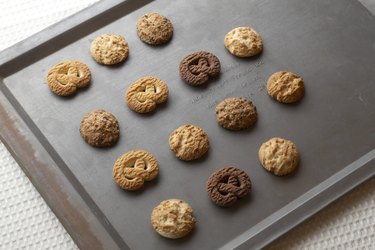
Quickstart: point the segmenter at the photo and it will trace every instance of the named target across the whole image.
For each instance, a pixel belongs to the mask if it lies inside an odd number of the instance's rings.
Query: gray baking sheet
[[[331,186],[346,175],[336,175],[344,170],[348,173],[370,162],[372,167],[363,174],[371,177],[374,173],[375,123],[375,19],[355,0],[309,1],[288,0],[230,1],[219,0],[203,1],[160,1],[151,2],[129,13],[120,14],[115,8],[108,10],[116,13],[117,17],[102,28],[99,24],[71,37],[55,38],[44,45],[49,52],[2,79],[7,94],[47,149],[54,152],[59,166],[84,188],[78,192],[84,193],[94,201],[97,211],[131,249],[208,249],[241,247],[248,248],[265,245],[273,237],[264,237],[250,246],[251,238],[281,220],[284,232],[292,226],[293,217],[289,213],[306,202],[305,195],[317,196],[326,187]],[[117,157],[132,149],[145,149],[157,157],[160,167],[160,176],[138,192],[122,191],[112,180],[112,166]],[[180,240],[168,240],[155,233],[150,225],[150,213],[163,199],[181,198],[193,206],[197,224],[192,234]],[[230,208],[217,207],[209,199],[205,190],[206,180],[213,171],[228,165],[240,167],[249,174],[253,184],[251,195]],[[46,84],[46,76],[49,69],[61,60],[76,59],[85,62],[92,71],[92,84],[72,97],[62,98],[50,92]],[[111,112],[119,119],[122,137],[116,147],[105,149],[93,148],[84,142],[79,133],[79,124],[84,114],[99,107]],[[276,136],[294,141],[301,154],[301,163],[297,171],[289,176],[277,177],[264,170],[258,162],[258,150],[262,142]],[[124,94],[128,86],[138,78],[149,75],[158,77],[168,84],[170,95],[167,103],[158,107],[155,113],[143,115],[132,112],[124,102]],[[203,128],[209,136],[210,148],[208,155],[191,163],[178,160],[170,150],[168,143],[169,133],[182,124],[194,124]],[[257,106],[258,120],[254,127],[245,131],[235,132],[226,130],[217,125],[214,108],[224,97],[247,97]],[[186,84],[179,77],[178,66],[181,59],[188,54],[200,50],[212,52],[221,60],[222,74],[203,87],[193,87]],[[272,73],[282,70],[293,71],[304,78],[306,93],[301,102],[293,105],[280,104],[269,97],[265,89],[265,82]],[[98,65],[90,56],[89,47],[94,38],[102,33],[115,33],[124,35],[129,44],[130,54],[125,63],[115,66]],[[174,38],[165,46],[154,47],[142,43],[137,36],[135,26],[137,19],[146,12],[158,12],[170,19],[174,27]],[[260,56],[247,59],[237,58],[228,53],[223,44],[223,38],[228,31],[239,26],[251,26],[259,32],[264,42],[264,50]],[[298,212],[310,214],[311,210],[304,208]],[[333,188],[333,193],[342,194],[341,190]],[[331,195],[327,202],[335,198]]]

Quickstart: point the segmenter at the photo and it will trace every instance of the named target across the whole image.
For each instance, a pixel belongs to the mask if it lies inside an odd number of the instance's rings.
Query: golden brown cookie
[[[216,117],[219,124],[223,127],[227,129],[234,130],[239,130],[246,129],[252,126],[257,120],[257,113],[256,106],[252,102],[240,97],[235,98],[229,98],[225,99],[217,105],[216,110]]]
[[[163,16],[157,13],[148,13],[139,18],[136,26],[138,37],[144,42],[151,45],[158,45],[163,44],[167,42],[172,38],[173,32],[173,26],[170,20]]]
[[[302,78],[295,74],[291,72],[284,71],[280,71],[275,73],[270,76],[267,82],[267,91],[270,96],[280,102],[285,103],[293,103],[299,101],[304,95],[304,82]]]
[[[291,141],[284,139],[276,137],[269,140],[262,144],[260,148],[258,153],[260,162],[265,169],[279,176],[285,175],[290,173],[294,171],[297,167],[299,163],[300,159],[300,155],[297,149],[295,144]]]
[[[191,232],[196,222],[196,220],[193,215],[193,210],[190,205],[186,202],[182,200],[176,199],[163,200],[158,206],[156,206],[153,210],[151,214],[151,221],[152,225],[156,232],[163,236],[167,238],[175,239],[180,238],[185,236]]]
[[[107,65],[111,65],[119,63],[123,61],[128,57],[129,51],[128,45],[124,37],[119,35],[111,34],[104,34],[97,37],[91,44],[90,51],[92,56],[98,63]]]
[[[224,40],[224,44],[230,53],[236,56],[241,57],[249,57],[254,56],[258,54],[262,51],[263,47],[263,43],[262,39],[258,33],[254,29],[250,27],[238,27],[233,29],[225,36]]]
[[[209,147],[209,142],[208,137],[204,130],[197,126],[193,125],[183,125],[178,128],[171,133],[169,137],[169,144],[171,149],[176,155],[176,157],[182,160],[188,161],[197,159],[201,157],[208,151]]]
[[[106,111],[101,109],[96,110],[92,111],[85,115],[81,122],[80,127],[80,133],[84,140],[89,144],[96,147],[108,147],[114,145],[118,141],[120,134],[119,125],[116,117],[112,114]]]
[[[88,67],[83,63],[79,61],[71,60],[69,61],[65,61],[61,62],[50,69],[48,73],[47,80],[48,86],[51,90],[53,92],[58,95],[63,96],[67,96],[73,94],[78,88],[82,88],[90,84],[91,77],[91,73]]]
[[[128,87],[125,95],[125,99],[129,107],[133,110],[139,113],[145,113],[150,112],[156,109],[157,104],[161,104],[167,100],[169,92],[168,86],[161,80],[155,77],[143,77],[139,79]]]
[[[124,154],[116,160],[113,169],[113,176],[116,183],[122,188],[126,190],[135,190],[139,189],[143,186],[145,181],[150,181],[154,179],[158,174],[159,170],[158,163],[156,159],[153,155],[146,151],[142,150],[133,150]]]

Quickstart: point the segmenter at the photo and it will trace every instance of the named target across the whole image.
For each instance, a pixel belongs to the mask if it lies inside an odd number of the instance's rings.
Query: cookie
[[[88,67],[83,63],[79,61],[73,60],[65,61],[61,62],[50,69],[48,73],[47,80],[48,86],[52,92],[58,95],[63,96],[67,96],[75,93],[77,89],[85,87],[90,84],[91,77],[91,73]]]
[[[171,150],[175,153],[176,157],[182,160],[188,161],[197,159],[201,157],[208,151],[209,147],[209,142],[208,137],[204,130],[194,125],[183,125],[178,128],[171,133],[169,137],[169,143]]]
[[[163,200],[158,206],[156,206],[153,210],[151,214],[151,222],[153,227],[157,233],[164,237],[174,239],[180,238],[185,236],[189,234],[192,230],[196,222],[196,220],[193,215],[193,210],[190,205],[186,202],[182,200],[176,199]]]
[[[163,81],[155,77],[144,77],[139,79],[128,87],[125,95],[125,99],[130,109],[131,109],[139,113],[145,113],[150,112],[156,109],[157,104],[161,104],[167,100],[169,92],[168,87]]]
[[[170,20],[163,16],[157,13],[147,13],[138,19],[136,26],[137,33],[141,41],[151,45],[158,45],[163,44],[167,42],[172,38],[173,32],[173,26]]]
[[[85,115],[81,122],[80,127],[80,133],[84,140],[89,144],[96,147],[109,147],[115,144],[118,140],[120,135],[119,124],[115,116],[107,111],[100,109],[92,111]]]
[[[304,82],[302,78],[295,74],[291,72],[284,71],[280,71],[275,73],[270,76],[267,82],[267,91],[270,96],[280,102],[285,103],[292,103],[297,102],[303,98],[304,94]]]
[[[117,64],[123,61],[128,57],[129,51],[128,45],[124,37],[119,35],[111,34],[104,34],[97,37],[91,44],[90,51],[92,56],[98,63],[106,65],[110,65]]]
[[[143,186],[145,181],[150,181],[154,179],[158,174],[159,170],[158,163],[156,159],[153,155],[146,151],[142,150],[134,150],[126,153],[117,159],[114,165],[113,170],[113,177],[116,183],[122,188],[126,190],[135,190],[139,189]]]
[[[211,78],[219,75],[221,69],[221,65],[219,60],[214,54],[204,51],[198,51],[187,56],[180,62],[179,69],[181,79],[193,86],[201,85],[207,82]]]
[[[263,47],[263,43],[262,39],[258,33],[254,29],[250,27],[238,27],[233,29],[227,33],[224,39],[224,44],[228,51],[232,54],[239,57],[249,57],[254,56],[258,54],[262,51]]]
[[[263,167],[267,170],[275,174],[275,175],[282,176],[290,173],[294,171],[297,167],[299,163],[300,159],[300,155],[297,149],[295,144],[291,141],[284,139],[276,137],[269,140],[263,143],[260,148],[258,153],[260,162]]]
[[[250,177],[241,169],[235,167],[229,166],[231,167],[225,167],[215,172],[208,178],[207,183],[207,192],[212,201],[216,204],[220,206],[227,207],[234,205],[237,200],[246,196],[250,193],[251,188],[251,184]]]
[[[252,102],[240,97],[235,98],[229,98],[225,99],[218,104],[216,108],[216,117],[219,124],[223,127],[230,130],[239,130],[246,129],[252,126],[257,120],[257,113],[256,106]]]

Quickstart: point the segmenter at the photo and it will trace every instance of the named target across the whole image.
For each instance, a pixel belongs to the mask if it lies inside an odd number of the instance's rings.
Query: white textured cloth
[[[1,142],[0,143],[0,250],[17,249],[65,249],[78,249],[68,234]],[[268,249],[375,249],[375,177],[334,203],[293,230],[271,245]],[[14,0],[10,1],[0,0],[0,51],[22,40],[99,0],[66,0],[62,1],[46,0],[37,1],[25,0]],[[375,0],[361,0],[369,9],[375,13]]]
[[[2,143],[0,143],[0,250],[23,249],[78,249],[61,224],[18,165]]]

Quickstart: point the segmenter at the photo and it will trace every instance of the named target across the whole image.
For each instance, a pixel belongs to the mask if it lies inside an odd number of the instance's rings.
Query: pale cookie
[[[156,232],[162,236],[167,238],[174,239],[180,238],[185,236],[191,232],[196,222],[196,220],[193,215],[193,210],[191,206],[183,200],[175,199],[163,200],[158,206],[156,206],[153,210],[151,214],[151,221],[152,225]]]
[[[182,160],[188,161],[197,159],[201,157],[208,151],[209,147],[209,142],[208,137],[204,130],[194,125],[183,125],[178,128],[171,133],[169,137],[169,144],[171,149],[176,155],[176,157]]]
[[[85,115],[81,122],[80,127],[80,133],[84,140],[89,144],[96,147],[108,147],[114,145],[118,140],[120,135],[119,124],[115,116],[107,111],[101,109],[97,109]]]
[[[149,77],[144,77],[139,79],[128,87],[125,95],[125,99],[130,109],[131,109],[139,113],[145,113],[150,112],[156,109],[157,104],[161,104],[167,100],[169,92],[168,86],[161,80],[155,77]]]
[[[254,56],[258,54],[262,51],[263,47],[263,43],[261,38],[259,34],[255,30],[250,27],[239,27],[233,29],[225,36],[224,40],[224,44],[228,51],[232,54],[239,57],[249,57]]]
[[[107,65],[111,65],[119,63],[123,61],[128,57],[129,51],[128,45],[124,37],[119,35],[109,34],[104,34],[97,37],[91,44],[90,51],[92,56],[98,63]]]
[[[144,42],[151,45],[158,45],[163,44],[167,42],[172,38],[173,32],[173,26],[170,20],[163,16],[157,13],[148,13],[139,18],[136,27],[139,38]]]
[[[220,74],[221,68],[221,64],[218,58],[213,54],[209,52],[203,51],[198,51],[188,55],[180,62],[179,69],[181,79],[192,86],[196,86],[201,85],[207,82],[211,78],[215,77]]]
[[[273,138],[262,144],[260,148],[258,153],[260,162],[265,169],[279,176],[285,175],[290,173],[294,171],[298,165],[300,160],[300,156],[295,144],[291,141],[285,139],[279,138]]]
[[[234,130],[239,130],[246,129],[252,126],[257,120],[257,113],[256,106],[252,102],[247,100],[243,98],[237,97],[239,98],[229,98],[225,99],[217,105],[216,110],[216,117],[219,124],[223,127],[227,129]]]
[[[113,170],[113,177],[116,183],[122,188],[126,190],[135,190],[139,189],[143,186],[145,181],[150,181],[154,179],[158,174],[159,170],[158,163],[156,159],[153,155],[146,151],[142,150],[134,150],[126,153],[117,159],[114,165]]]
[[[284,71],[280,71],[275,73],[270,76],[267,82],[267,91],[270,96],[280,102],[285,103],[293,103],[299,101],[304,95],[304,82],[302,78],[295,74],[291,72]]]
[[[88,67],[83,63],[79,61],[72,60],[70,61],[64,61],[56,65],[49,70],[47,78],[48,87],[56,94],[62,96],[67,96],[72,94],[76,92],[77,88],[82,88],[90,84],[91,77],[91,73]]]

